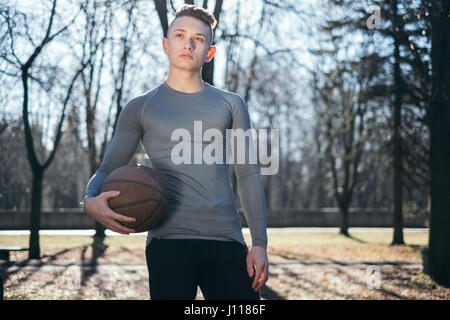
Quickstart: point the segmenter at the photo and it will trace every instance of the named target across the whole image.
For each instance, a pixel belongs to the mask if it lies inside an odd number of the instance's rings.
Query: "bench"
[[[12,246],[8,247],[2,246],[4,247],[0,247],[0,260],[4,260],[9,261],[10,253],[12,251],[28,251],[28,248],[16,247]]]

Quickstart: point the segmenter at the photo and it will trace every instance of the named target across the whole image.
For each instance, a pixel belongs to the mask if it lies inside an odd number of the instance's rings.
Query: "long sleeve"
[[[130,100],[121,111],[117,123],[115,132],[111,141],[106,151],[103,159],[98,169],[89,181],[83,198],[90,197],[94,197],[100,194],[101,188],[106,177],[115,169],[128,164],[134,155],[136,151],[139,142],[143,134],[141,119],[141,111],[143,104],[143,98],[140,96]]]
[[[257,164],[250,161],[250,155],[252,152],[255,161],[256,159],[256,154],[251,134],[249,134],[248,144],[245,144],[245,150],[238,148],[238,144],[234,143],[234,151],[233,167],[236,175],[237,183],[237,189],[246,220],[249,227],[253,246],[261,246],[267,249],[267,230],[266,232],[267,223],[266,200],[262,181],[258,166]],[[236,95],[237,101],[233,110],[232,131],[239,129],[249,133],[251,128],[251,122],[247,106],[245,102],[240,96]],[[240,155],[245,157],[245,162],[241,163],[237,161]],[[246,155],[240,154],[245,151]]]

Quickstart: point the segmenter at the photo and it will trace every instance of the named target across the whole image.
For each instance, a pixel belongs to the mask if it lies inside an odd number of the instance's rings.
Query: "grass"
[[[300,234],[288,232],[269,235],[269,244],[288,245],[304,244],[317,245],[330,245],[359,246],[362,244],[371,244],[388,245],[392,242],[393,234],[391,231],[356,231],[352,232],[350,229],[351,238],[339,234],[335,232],[323,232],[319,233],[307,232],[307,231]],[[423,246],[428,244],[428,232],[406,231],[404,234],[404,240],[406,245]]]

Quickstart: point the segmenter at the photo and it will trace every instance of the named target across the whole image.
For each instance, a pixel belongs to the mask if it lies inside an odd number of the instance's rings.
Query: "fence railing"
[[[317,208],[315,209],[290,209],[268,210],[267,215],[267,227],[340,227],[340,214],[338,208]],[[80,208],[64,208],[60,209],[41,209],[40,222],[40,229],[44,230],[85,229],[93,229],[95,226],[95,221]],[[392,227],[393,215],[388,209],[380,208],[351,208],[349,211],[349,227]],[[0,230],[26,230],[30,228],[30,209],[0,209]],[[417,216],[413,217],[404,217],[404,227],[428,227],[428,218],[425,216]],[[243,226],[247,226],[244,215],[240,208],[239,212]]]

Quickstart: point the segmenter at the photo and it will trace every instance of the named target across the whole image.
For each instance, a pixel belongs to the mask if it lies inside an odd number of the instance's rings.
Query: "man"
[[[252,247],[248,249],[244,240],[229,175],[228,163],[173,163],[173,149],[178,140],[173,141],[173,133],[182,127],[194,136],[194,122],[201,121],[202,128],[219,130],[224,136],[227,129],[250,129],[251,124],[246,104],[239,95],[215,87],[203,81],[201,77],[202,65],[213,58],[216,48],[212,45],[216,20],[208,11],[195,5],[185,5],[177,12],[162,43],[164,51],[170,62],[170,70],[166,81],[145,93],[130,100],[120,113],[115,133],[98,170],[89,181],[84,199],[84,211],[112,231],[127,234],[135,231],[120,224],[135,219],[113,212],[108,205],[108,198],[120,196],[114,191],[100,193],[101,186],[108,174],[116,168],[127,165],[132,158],[140,140],[144,146],[153,166],[164,179],[170,194],[168,213],[162,224],[148,232],[146,251],[151,299],[195,299],[198,285],[206,299],[259,299],[259,291],[268,279],[268,270],[265,197],[259,170],[256,164],[243,163],[233,163],[236,176],[239,195],[252,238]],[[204,151],[204,141],[195,141],[195,136],[192,142],[194,150],[200,145]]]

